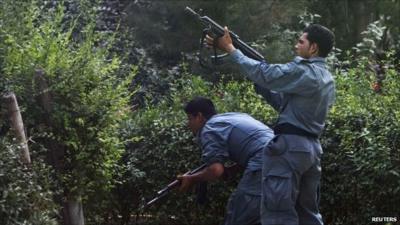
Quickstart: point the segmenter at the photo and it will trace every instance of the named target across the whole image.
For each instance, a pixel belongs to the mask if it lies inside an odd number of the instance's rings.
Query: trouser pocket
[[[246,194],[245,192],[240,190],[236,190],[231,196],[227,208],[227,213],[225,219],[224,225],[251,225],[260,223],[260,204],[261,200],[259,195]]]
[[[281,155],[286,152],[287,148],[287,141],[285,136],[283,135],[276,135],[267,145],[264,151],[265,151],[265,154],[271,156],[276,156]]]
[[[281,174],[268,173],[263,179],[263,203],[266,209],[272,211],[284,211],[292,209],[294,207],[294,203],[292,195],[293,188],[292,181],[292,174],[289,172]]]

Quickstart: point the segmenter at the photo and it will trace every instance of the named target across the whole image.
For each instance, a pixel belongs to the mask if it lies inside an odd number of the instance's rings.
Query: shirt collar
[[[305,62],[312,62],[310,63],[316,62],[320,62],[325,63],[325,58],[321,57],[314,57],[307,59],[303,58],[299,56],[297,56],[297,58],[296,56],[294,60],[296,63]]]
[[[201,138],[201,134],[204,129],[205,125],[206,127],[207,122],[209,122],[209,120],[219,114],[216,114],[214,115],[208,119],[205,123],[200,129],[197,133],[196,136],[196,137],[199,142]]]

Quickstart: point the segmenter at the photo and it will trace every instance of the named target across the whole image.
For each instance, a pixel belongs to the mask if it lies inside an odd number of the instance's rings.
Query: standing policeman
[[[334,35],[328,28],[314,24],[305,28],[295,47],[298,55],[293,61],[285,64],[270,64],[254,60],[245,56],[242,52],[233,46],[227,27],[225,27],[225,34],[215,42],[216,47],[230,54],[231,60],[239,65],[249,79],[255,83],[257,92],[261,94],[273,108],[279,111],[279,118],[274,129],[276,136],[263,151],[261,220],[263,225],[293,225],[302,224],[306,225],[323,224],[322,217],[319,211],[320,181],[321,173],[320,158],[322,154],[322,149],[318,138],[322,133],[329,107],[333,104],[335,88],[333,78],[326,65],[325,58],[332,49],[334,41]],[[207,35],[206,40],[209,46],[213,46],[214,40]]]

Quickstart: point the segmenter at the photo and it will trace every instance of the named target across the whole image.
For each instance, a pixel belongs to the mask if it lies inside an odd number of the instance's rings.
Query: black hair
[[[327,57],[327,56],[332,49],[334,44],[334,41],[335,37],[332,31],[331,31],[327,28],[321,25],[317,24],[313,24],[308,26],[302,31],[307,34],[307,38],[310,43],[315,43],[318,45],[319,51],[319,56],[322,57]]]
[[[204,97],[200,97],[200,96],[194,98],[185,105],[184,110],[187,114],[190,114],[194,116],[201,112],[202,114],[207,120],[210,119],[213,115],[217,114],[213,102],[209,99]]]

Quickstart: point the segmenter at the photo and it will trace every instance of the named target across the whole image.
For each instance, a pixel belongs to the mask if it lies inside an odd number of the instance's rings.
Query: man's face
[[[317,56],[316,54],[318,53],[317,49],[317,45],[314,43],[310,44],[309,40],[307,38],[307,33],[303,33],[298,40],[296,46],[295,44],[296,53],[301,57],[307,59],[313,56]]]
[[[197,134],[204,125],[205,121],[205,119],[201,113],[199,113],[195,116],[191,114],[187,114],[188,124],[189,129],[193,132],[194,135],[198,135]]]

